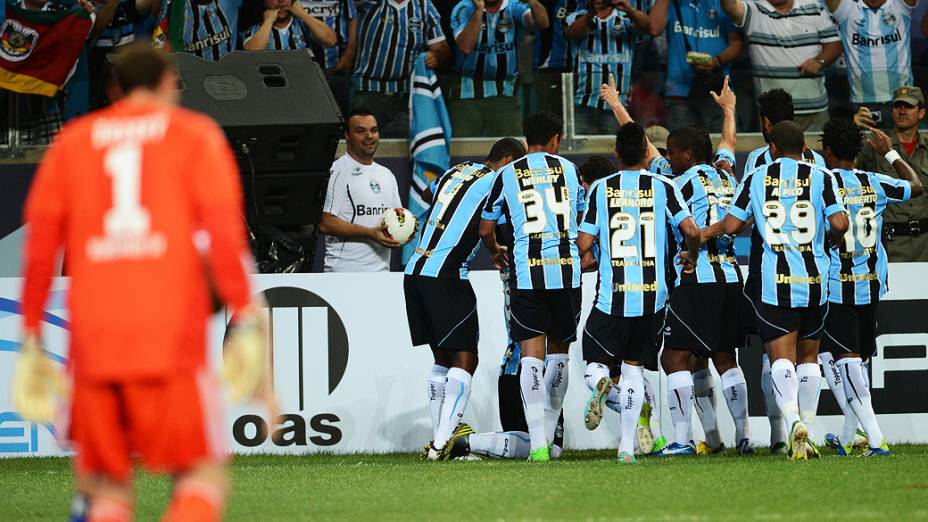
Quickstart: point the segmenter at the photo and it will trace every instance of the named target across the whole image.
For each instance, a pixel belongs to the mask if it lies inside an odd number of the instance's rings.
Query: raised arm
[[[721,5],[723,10],[732,20],[739,27],[744,25],[747,10],[747,6],[744,0],[721,0]]]
[[[655,37],[664,32],[666,26],[669,1],[667,0],[656,0],[648,14],[650,21],[650,34]]]
[[[314,40],[326,48],[334,47],[337,43],[337,34],[327,24],[306,12],[302,4],[299,0],[294,0],[288,9],[292,15],[301,20],[310,31]]]
[[[722,136],[718,146],[719,150],[723,148],[735,152],[736,142],[736,97],[729,85],[729,77],[725,76],[723,86],[719,94],[710,91],[710,93],[717,104],[721,107],[723,114]]]
[[[616,119],[620,126],[634,121],[626,109],[620,101],[618,92],[615,87],[614,75],[609,74],[608,84],[603,84],[600,89],[600,96],[610,107]],[[647,145],[646,157],[647,163],[661,154],[654,145],[646,137]]]
[[[586,11],[585,13],[579,16],[566,28],[565,35],[568,40],[575,41],[585,38],[589,32],[591,21],[593,15],[591,11]]]
[[[899,178],[908,182],[911,186],[911,197],[914,198],[920,196],[925,192],[923,184],[918,175],[910,165],[902,159],[898,152],[892,148],[891,138],[883,132],[877,129],[872,129],[869,144],[875,152],[883,156],[891,163]]]
[[[644,12],[636,9],[629,4],[627,0],[615,0],[613,5],[618,9],[626,13],[631,20],[635,30],[641,33],[651,33],[651,20],[648,15]]]
[[[254,34],[243,42],[244,49],[248,51],[258,51],[266,49],[269,41],[273,25],[278,13],[278,9],[269,9],[264,11],[262,23]]]
[[[531,31],[541,31],[549,27],[550,23],[546,8],[537,0],[529,0],[528,4],[531,10],[531,21],[529,29]]]

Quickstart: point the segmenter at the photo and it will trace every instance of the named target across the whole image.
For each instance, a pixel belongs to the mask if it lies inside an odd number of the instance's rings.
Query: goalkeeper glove
[[[230,397],[235,404],[252,399],[267,391],[266,388],[270,386],[266,325],[255,311],[242,314],[241,319],[234,325],[225,343],[223,354],[224,370],[224,377],[229,387]]]
[[[34,333],[28,333],[24,336],[12,384],[12,400],[13,406],[23,418],[34,422],[47,423],[52,421],[60,401],[64,400],[67,393],[66,380],[63,373],[43,352]]]

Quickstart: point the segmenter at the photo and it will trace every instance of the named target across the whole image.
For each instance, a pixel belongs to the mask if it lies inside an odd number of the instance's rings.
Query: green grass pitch
[[[756,457],[738,457],[731,453],[709,457],[645,458],[636,467],[616,464],[613,451],[568,451],[561,460],[545,464],[483,459],[479,462],[422,463],[410,454],[375,455],[253,456],[236,458],[232,467],[234,490],[225,518],[234,521],[353,520],[623,520],[636,521],[795,520],[928,520],[928,446],[898,445],[889,459],[839,458],[823,450],[824,459],[794,463],[761,449]],[[72,476],[67,459],[0,459],[0,521],[66,521]],[[171,493],[167,479],[139,474],[138,521],[157,520]]]

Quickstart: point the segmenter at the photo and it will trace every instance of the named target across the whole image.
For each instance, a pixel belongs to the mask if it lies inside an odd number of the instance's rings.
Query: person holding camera
[[[657,0],[649,15],[651,22],[651,35],[657,37],[666,30],[667,45],[666,120],[680,126],[706,127],[711,132],[721,132],[722,114],[713,103],[709,93],[720,91],[725,77],[730,73],[732,63],[742,52],[745,44],[743,35],[721,8],[720,0]]]
[[[581,135],[600,134],[615,134],[617,127],[611,109],[599,95],[600,86],[606,83],[610,75],[614,76],[622,102],[627,105],[631,84],[631,77],[636,35],[648,33],[651,28],[651,21],[646,13],[631,6],[627,0],[593,0],[588,9],[580,9],[567,17],[566,37],[573,44],[575,85],[574,96],[576,133]]]
[[[926,117],[925,97],[921,88],[910,86],[897,88],[893,95],[891,116],[894,128],[889,134],[894,149],[884,156],[876,152],[867,142],[857,158],[857,169],[881,173],[893,177],[899,177],[892,165],[895,158],[900,158],[910,165],[923,183],[928,186],[928,134],[918,132],[918,126]],[[928,198],[914,198],[906,203],[887,207],[884,215],[883,240],[890,262],[928,262]],[[867,128],[873,128],[878,125],[873,119],[873,112],[862,106],[854,117],[855,124]]]

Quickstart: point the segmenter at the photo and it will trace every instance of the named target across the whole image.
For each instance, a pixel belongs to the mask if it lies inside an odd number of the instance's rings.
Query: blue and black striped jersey
[[[788,308],[802,308],[824,304],[827,299],[825,284],[829,273],[829,257],[825,250],[827,218],[836,213],[845,211],[834,177],[831,173],[814,165],[789,158],[780,158],[747,174],[737,190],[728,213],[743,221],[754,218],[754,227],[763,248],[759,257],[752,252],[752,266],[759,266],[760,298],[767,304]]]
[[[757,148],[749,154],[745,164],[744,173],[745,175],[755,169],[774,162],[771,154],[769,145]],[[826,168],[826,163],[823,157],[818,153],[808,148],[803,154],[804,161],[814,164],[822,168]]]
[[[266,49],[269,50],[299,50],[307,48],[311,38],[311,34],[308,28],[298,19],[291,17],[290,22],[285,28],[279,28],[273,25]],[[259,25],[253,25],[245,34],[243,44],[252,38],[257,33],[261,26]]]
[[[363,0],[359,5],[359,14],[357,26],[357,56],[352,80],[353,88],[358,91],[392,94],[406,91],[418,54],[427,50],[428,46],[442,42],[446,38],[441,29],[439,14],[430,0],[406,0],[398,2],[393,0]]]
[[[864,305],[876,302],[888,289],[888,258],[881,240],[882,235],[883,213],[887,205],[907,202],[911,196],[911,185],[906,181],[897,179],[881,174],[859,170],[833,169],[839,191],[849,212],[850,224],[843,241],[830,250],[831,264],[829,283],[829,302],[853,305]]]
[[[201,4],[196,0],[177,0],[185,3],[184,27],[184,46],[183,51],[208,60],[217,60],[237,49],[239,32],[238,25],[238,14],[243,0],[213,0],[205,4]],[[161,5],[159,17],[159,26],[168,15],[168,9],[172,2],[164,1]]]
[[[451,168],[440,177],[433,195],[432,205],[423,227],[418,245],[406,265],[405,274],[435,277],[468,279],[470,262],[479,248],[479,225],[481,212],[496,177],[495,171],[480,163],[464,162]]]
[[[482,218],[498,222],[502,216],[511,224],[514,242],[510,257],[510,266],[516,277],[509,279],[514,288],[538,290],[576,288],[580,286],[580,262],[576,243],[579,213],[585,209],[585,197],[575,165],[563,157],[536,151],[518,159],[501,169],[486,204]]]
[[[632,30],[632,20],[621,10],[614,8],[612,13],[604,20],[593,13],[589,30],[585,38],[572,43],[572,56],[575,81],[574,105],[602,109],[609,109],[599,95],[600,86],[606,83],[610,74],[614,76],[621,101],[626,104],[631,85],[631,73],[636,37]],[[568,26],[588,12],[582,9],[568,16],[567,21]]]
[[[704,228],[724,219],[738,184],[731,175],[706,164],[694,166],[673,180],[681,192],[683,200],[693,217],[697,226]],[[734,283],[741,282],[741,275],[735,254],[734,238],[725,235],[718,238],[710,239],[701,246],[695,269],[692,273],[683,272],[681,266],[675,265],[677,279],[683,284],[694,283]]]
[[[513,96],[516,78],[518,74],[518,50],[524,31],[531,23],[531,11],[528,5],[518,0],[503,0],[499,9],[496,13],[483,12],[483,21],[476,45],[472,52],[465,54],[458,48],[457,55],[457,67],[461,73],[460,95],[461,99],[487,98],[497,96]],[[469,22],[474,12],[474,3],[470,0],[462,0],[453,10],[451,24],[456,39]]]
[[[668,224],[675,229],[691,215],[684,204],[682,194],[670,179],[644,170],[632,171],[624,170],[595,182],[591,187],[587,209],[580,226],[580,232],[594,236],[600,250],[599,273],[595,305],[602,312],[616,316],[635,317],[656,313],[664,307],[668,294],[668,264],[674,262],[667,245],[672,240],[668,233]]]
[[[565,34],[567,16],[577,9],[577,0],[556,0],[552,2],[542,2],[548,12],[549,26],[544,30],[537,32],[534,37],[533,52],[533,68],[540,70],[562,71],[568,68],[570,55]]]
[[[651,160],[649,167],[649,172],[656,174],[671,177],[674,175],[669,161],[661,155],[657,155]]]
[[[334,47],[326,48],[314,41],[309,43],[315,57],[324,69],[333,69],[347,48],[349,39],[349,28],[351,20],[355,18],[357,13],[354,0],[300,0],[306,11],[316,18],[322,21],[336,33],[337,43]]]

